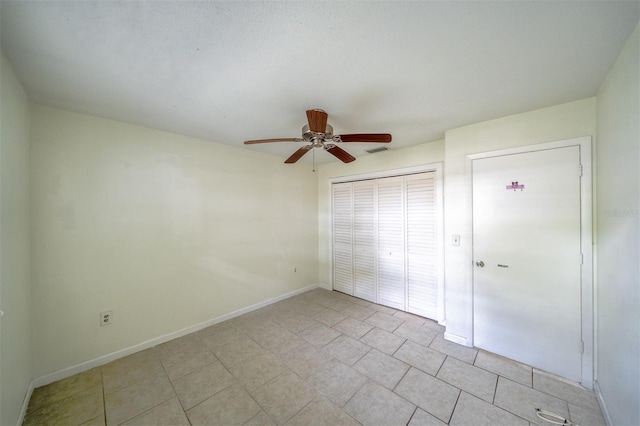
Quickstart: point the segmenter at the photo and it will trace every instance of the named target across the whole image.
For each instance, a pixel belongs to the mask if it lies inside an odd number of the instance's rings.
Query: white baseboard
[[[18,425],[22,425],[24,421],[28,407],[30,399],[36,386],[35,385],[35,381],[32,380],[29,385],[26,392],[18,419],[17,424]]]
[[[447,332],[444,333],[444,338],[449,341],[451,341],[455,343],[469,347],[472,346],[468,344],[468,342],[467,338],[460,336]]]
[[[332,285],[329,283],[318,283],[317,287],[319,287],[330,291],[334,290],[332,288]]]
[[[273,298],[264,301],[203,322],[165,335],[154,338],[130,347],[110,353],[38,378],[32,382],[31,389],[52,383],[74,375],[108,363],[143,350],[148,349],[169,341],[192,333],[233,318],[256,310],[299,294],[306,292],[319,286],[319,284],[312,284],[301,289],[295,290]],[[25,403],[28,405],[28,398]]]
[[[600,407],[606,422],[607,426],[612,426],[613,424],[612,420],[606,406],[601,390],[597,381],[596,379],[594,382],[594,390]]]

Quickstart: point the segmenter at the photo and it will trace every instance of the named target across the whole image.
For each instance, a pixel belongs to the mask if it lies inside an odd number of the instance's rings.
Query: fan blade
[[[311,149],[313,148],[313,144],[309,144],[300,148],[289,157],[284,163],[289,164],[295,163]]]
[[[377,133],[373,134],[347,134],[339,135],[341,142],[373,142],[386,143],[391,142],[392,138],[391,134],[385,133]]]
[[[325,144],[324,149],[331,154],[345,163],[349,163],[355,161],[355,157],[354,157],[344,150],[334,144]]]
[[[280,142],[304,142],[304,140],[300,138],[275,138],[273,139],[269,139],[249,140],[244,142],[244,144],[257,144],[261,143]]]
[[[309,127],[310,130],[317,133],[325,133],[327,124],[328,114],[324,111],[320,109],[313,109],[306,111]]]

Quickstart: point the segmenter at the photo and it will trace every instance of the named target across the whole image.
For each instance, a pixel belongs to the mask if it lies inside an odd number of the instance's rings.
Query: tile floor
[[[538,407],[561,415],[582,426],[605,424],[593,392],[526,366],[483,351],[454,344],[443,338],[444,328],[432,321],[335,292],[316,289],[278,303],[46,386],[35,389],[23,424],[72,425],[281,425],[551,425],[536,417],[534,409]]]

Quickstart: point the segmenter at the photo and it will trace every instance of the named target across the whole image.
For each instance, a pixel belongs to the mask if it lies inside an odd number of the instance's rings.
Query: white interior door
[[[472,163],[473,192],[474,324],[474,345],[490,351],[576,381],[581,381],[582,354],[581,327],[581,240],[580,155],[579,147],[573,146],[546,150],[476,159]]]

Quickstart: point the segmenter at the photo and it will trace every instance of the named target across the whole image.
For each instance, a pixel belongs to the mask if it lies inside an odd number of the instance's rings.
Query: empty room
[[[65,1],[0,1],[0,425],[640,425],[640,1],[628,1]]]

